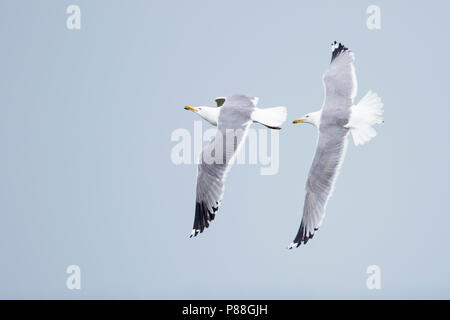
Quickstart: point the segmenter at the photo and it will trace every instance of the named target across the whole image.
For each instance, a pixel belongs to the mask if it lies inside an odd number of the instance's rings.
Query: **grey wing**
[[[357,81],[353,63],[354,61],[354,57],[353,52],[349,51],[346,47],[339,43],[334,42],[332,45],[332,59],[329,68],[323,76],[323,81],[325,89],[325,96],[322,114],[321,124],[336,123],[343,125],[348,124],[343,122],[348,121],[350,114],[350,109],[353,104],[353,100],[356,94],[357,88]]]
[[[226,101],[220,113],[217,133],[212,142],[206,146],[201,155],[201,161],[198,168],[196,203],[196,207],[193,228],[191,236],[195,236],[200,232],[209,227],[209,223],[213,220],[221,202],[224,190],[224,184],[227,173],[233,162],[239,147],[242,145],[251,122],[249,121],[252,108],[241,108],[250,102],[245,99],[230,99],[227,97]]]
[[[331,195],[346,151],[347,141],[346,136],[338,135],[333,132],[328,134],[320,134],[314,158],[308,176],[305,188],[306,192],[304,204],[302,220],[297,234],[294,240],[289,247],[299,246],[302,243],[306,244],[309,239],[311,239],[320,226],[325,215],[325,210],[328,200]]]
[[[255,108],[260,98],[256,97],[249,96],[242,94],[234,94],[226,97],[225,98],[225,102],[223,106],[224,107],[230,107],[249,108]]]
[[[216,211],[217,211],[223,196],[224,188],[224,184],[227,168],[227,164],[213,163],[207,163],[204,159],[208,157],[207,154],[214,156],[215,152],[215,138],[211,143],[206,146],[201,155],[201,161],[198,166],[197,184],[196,191],[196,201],[195,214],[192,232],[190,237],[195,236],[200,232],[209,227],[209,222],[214,220]]]

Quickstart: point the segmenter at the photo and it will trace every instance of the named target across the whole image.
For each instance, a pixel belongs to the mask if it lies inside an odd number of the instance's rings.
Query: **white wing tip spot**
[[[297,243],[292,242],[288,247],[288,249],[291,249],[297,246]]]
[[[336,49],[338,48],[340,43],[337,43],[335,40],[331,45],[331,50],[332,52]]]
[[[196,235],[201,231],[198,229],[193,229],[190,235],[190,239],[192,237],[198,236]]]

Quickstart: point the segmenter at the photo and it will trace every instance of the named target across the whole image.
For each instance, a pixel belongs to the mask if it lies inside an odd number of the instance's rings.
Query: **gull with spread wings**
[[[296,119],[293,123],[310,123],[318,129],[318,140],[316,150],[306,183],[306,192],[302,218],[298,232],[293,242],[289,245],[289,249],[307,243],[318,229],[324,219],[327,202],[330,197],[346,151],[348,132],[352,134],[355,145],[361,145],[375,137],[376,133],[373,125],[382,123],[383,105],[378,95],[369,91],[358,104],[354,105],[354,100],[357,90],[357,82],[354,67],[354,54],[340,43],[334,42],[332,46],[332,56],[330,66],[323,76],[323,81],[325,88],[325,96],[323,106],[321,110],[307,114],[303,117]]]
[[[234,160],[239,148],[243,145],[250,126],[254,122],[262,124],[271,129],[278,129],[286,119],[287,112],[285,107],[257,108],[258,98],[239,94],[216,98],[217,107],[198,106],[200,107],[185,106],[185,109],[196,113],[217,128],[216,135],[208,145],[203,149],[198,167],[195,214],[193,228],[190,236],[196,236],[204,230],[214,218],[222,199],[226,175]]]

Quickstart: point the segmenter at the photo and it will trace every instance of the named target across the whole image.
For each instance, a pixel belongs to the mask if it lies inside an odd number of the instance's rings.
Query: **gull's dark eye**
[[[309,118],[309,115],[306,115],[306,118]]]

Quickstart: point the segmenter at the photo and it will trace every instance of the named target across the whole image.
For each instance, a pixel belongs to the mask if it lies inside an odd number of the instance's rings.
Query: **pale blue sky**
[[[299,299],[304,298],[450,298],[450,247],[448,190],[450,154],[448,150],[450,108],[448,98],[450,4],[446,1],[173,1],[5,1],[0,1],[1,46],[0,77],[0,298],[200,298],[204,299],[231,298]],[[262,177],[257,165],[234,167],[229,174],[222,208],[210,229],[195,239],[188,239],[194,215],[196,165],[175,165],[170,161],[171,133],[178,128],[192,129],[196,116],[182,109],[186,104],[209,105],[214,97],[234,93],[260,96],[260,106],[287,105],[290,118],[280,134],[280,174]],[[298,229],[303,202],[304,184],[317,140],[314,127],[291,124],[292,119],[320,108],[323,97],[321,77],[330,59],[330,42],[341,41],[355,52],[359,85],[358,100],[371,88],[379,94],[385,103],[385,122],[375,139],[362,147],[350,147],[323,225],[312,241],[297,250],[285,250]],[[366,267],[374,263],[382,267],[382,290],[372,292],[366,288]],[[73,264],[81,266],[83,288],[71,291],[66,288],[66,266]],[[371,31],[366,28],[366,7],[372,3],[381,6],[381,30]],[[67,30],[65,9],[72,3],[81,6],[81,30]]]

